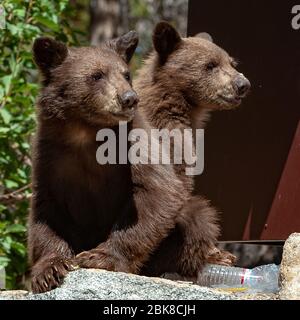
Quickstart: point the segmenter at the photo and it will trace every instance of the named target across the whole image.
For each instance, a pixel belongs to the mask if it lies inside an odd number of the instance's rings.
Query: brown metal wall
[[[283,172],[280,181],[271,209],[262,233],[261,238],[266,239],[279,239],[283,237],[285,238],[293,232],[300,231],[300,156],[300,120],[299,122],[295,137]]]
[[[208,197],[222,212],[223,240],[285,239],[290,231],[300,231],[300,219],[299,190],[293,186],[299,186],[299,148],[294,147],[298,155],[292,156],[292,165],[286,163],[300,116],[300,30],[294,31],[291,26],[293,0],[276,1],[266,0],[262,2],[258,0],[246,1],[235,0],[217,1],[191,0],[189,8],[188,34],[193,35],[204,30],[212,35],[215,42],[240,61],[240,69],[252,82],[252,93],[238,110],[214,113],[205,133],[205,173],[197,179],[197,190]],[[276,204],[274,199],[277,190],[286,199],[283,205]],[[284,177],[280,180],[284,167],[286,168]],[[267,222],[268,228],[264,230]],[[294,141],[300,141],[296,137]],[[275,227],[280,225],[285,227]]]

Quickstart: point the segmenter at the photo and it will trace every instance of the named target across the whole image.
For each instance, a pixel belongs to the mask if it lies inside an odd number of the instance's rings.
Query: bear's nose
[[[121,95],[120,100],[121,103],[124,108],[129,108],[133,106],[138,103],[138,97],[134,90],[130,90],[128,91],[127,91]]]
[[[245,97],[249,91],[251,87],[250,81],[245,77],[241,75],[239,75],[234,81],[234,87],[239,97]]]

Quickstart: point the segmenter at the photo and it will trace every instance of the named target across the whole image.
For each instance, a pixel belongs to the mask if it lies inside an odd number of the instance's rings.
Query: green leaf
[[[5,179],[4,181],[6,188],[11,189],[18,188],[19,186],[17,182],[16,184],[16,182],[9,179]]]
[[[0,101],[3,99],[4,95],[4,89],[1,85],[0,87]]]
[[[12,55],[10,59],[9,60],[9,65],[12,72],[14,70],[16,65],[16,61],[13,55]]]
[[[13,24],[7,23],[6,24],[6,28],[10,31],[13,36],[18,34],[19,30],[17,26]]]
[[[5,108],[0,108],[0,114],[5,124],[9,124],[11,120],[12,116],[11,115]]]
[[[6,229],[6,233],[22,233],[26,232],[26,229],[23,225],[19,224],[12,224],[14,225],[9,225]]]
[[[17,9],[12,12],[17,16],[21,18],[25,17],[25,9]]]
[[[13,242],[11,246],[12,249],[22,256],[25,256],[26,254],[26,248],[22,243],[14,242]]]
[[[11,261],[8,257],[2,256],[0,256],[0,266],[3,267],[7,267],[10,261]]]
[[[51,20],[45,17],[41,16],[35,16],[35,20],[44,26],[55,32],[59,32],[60,28],[59,29],[59,25],[55,24],[56,23]]]
[[[9,128],[4,127],[0,127],[0,135],[4,135],[8,133],[10,130]]]
[[[59,9],[60,11],[64,11],[66,9],[68,2],[69,1],[64,0],[62,1],[60,1],[59,4]]]
[[[2,248],[3,248],[5,252],[10,253],[12,241],[12,238],[9,236],[4,237],[2,240],[1,238]]]
[[[10,89],[12,78],[12,74],[8,75],[2,77],[2,82],[4,85],[4,91],[6,95],[8,94]]]
[[[27,150],[30,149],[30,146],[28,142],[22,142],[21,144],[22,148],[27,149]]]

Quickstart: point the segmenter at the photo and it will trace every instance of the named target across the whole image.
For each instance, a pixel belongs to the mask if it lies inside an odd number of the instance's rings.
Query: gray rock
[[[283,251],[283,255],[280,270],[280,283],[281,289],[279,293],[279,299],[287,299],[300,300],[300,233],[292,233],[286,241],[284,247]]]
[[[232,293],[216,289],[212,289],[195,285],[189,282],[167,280],[162,278],[154,278],[122,273],[109,272],[104,270],[84,269],[79,269],[73,272],[69,273],[61,287],[46,293],[40,294],[33,294],[26,291],[0,291],[0,300],[16,299],[27,300],[78,300],[139,300],[159,300],[166,299],[175,300],[179,299],[186,300],[228,300],[255,299],[260,300],[273,299],[300,299],[300,233],[293,233],[285,242],[280,270],[280,290],[279,294],[251,293],[252,292],[236,293]]]
[[[64,283],[61,287],[46,293],[40,294],[32,294],[25,291],[8,291],[0,293],[0,299],[50,300],[63,300],[67,299],[86,300],[99,300],[106,299],[113,300],[117,299],[128,300],[132,300],[177,299],[182,299],[186,300],[197,299],[222,300],[227,300],[232,299],[232,295],[215,290],[203,287],[186,282],[179,282],[158,278],[152,278],[122,273],[109,272],[104,270],[84,269],[78,269],[67,276]]]
[[[212,289],[195,285],[189,282],[177,281],[173,281],[161,278],[153,278],[123,273],[109,272],[104,270],[84,269],[79,269],[69,273],[61,287],[46,293],[40,294],[33,294],[26,291],[4,291],[0,292],[0,300],[91,300],[161,300],[163,299],[176,300],[180,299],[185,300],[230,300],[253,299],[265,300],[266,299],[277,299],[277,295],[267,294],[249,294],[245,293],[235,294],[216,289]]]
[[[25,299],[28,294],[29,294],[28,291],[20,290],[12,290],[10,291],[0,291],[0,300],[21,300]]]

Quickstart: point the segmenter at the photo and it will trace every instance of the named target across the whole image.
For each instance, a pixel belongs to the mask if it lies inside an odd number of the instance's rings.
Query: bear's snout
[[[127,91],[121,95],[119,97],[120,102],[123,108],[131,108],[135,106],[138,102],[138,97],[135,91],[131,90],[129,90]]]
[[[245,97],[248,93],[250,91],[251,85],[250,81],[249,81],[244,75],[240,74],[234,79],[233,84],[234,90],[235,90],[237,95],[241,98]]]

